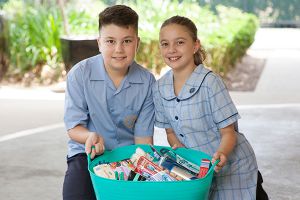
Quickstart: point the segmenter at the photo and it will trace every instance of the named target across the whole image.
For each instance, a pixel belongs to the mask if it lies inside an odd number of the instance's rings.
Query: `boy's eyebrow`
[[[126,36],[121,39],[132,39],[135,37],[133,36]],[[103,38],[107,39],[115,39],[117,38],[110,36],[108,36]]]

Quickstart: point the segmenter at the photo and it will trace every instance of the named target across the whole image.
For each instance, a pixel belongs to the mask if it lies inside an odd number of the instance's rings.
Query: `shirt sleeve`
[[[87,103],[84,94],[83,80],[82,77],[81,68],[78,67],[80,66],[74,66],[70,72],[68,73],[67,80],[65,96],[65,101],[64,120],[65,126],[67,130],[71,129],[80,124],[84,126],[85,127],[87,127],[88,122],[89,118],[89,113]]]
[[[231,124],[235,123],[240,117],[236,108],[233,102],[225,85],[220,77],[214,74],[212,79],[210,84],[209,82],[209,100],[212,112],[213,119],[215,123],[216,123],[218,128],[222,128],[226,127]]]
[[[148,85],[150,87],[147,87],[148,90],[146,98],[143,104],[137,119],[134,130],[134,135],[140,137],[149,137],[153,136],[154,132],[154,108],[152,92],[151,88],[156,79],[154,77],[151,73],[149,83],[150,81],[150,86]]]
[[[158,87],[158,82],[156,82],[153,87],[152,89],[153,93],[153,99],[155,107],[155,126],[159,127],[160,128],[171,128],[171,124],[170,124],[168,119],[165,115],[165,110],[162,103],[162,97],[160,95]]]

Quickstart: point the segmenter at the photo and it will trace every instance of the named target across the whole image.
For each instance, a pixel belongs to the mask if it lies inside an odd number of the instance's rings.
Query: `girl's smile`
[[[160,32],[160,50],[166,64],[176,71],[176,70],[191,69],[195,67],[194,60],[194,53],[199,49],[200,45],[198,41],[194,41],[188,31],[184,26],[176,24],[171,24],[162,28]]]

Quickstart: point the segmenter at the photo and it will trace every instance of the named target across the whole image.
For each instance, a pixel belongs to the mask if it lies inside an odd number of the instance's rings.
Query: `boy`
[[[91,153],[92,158],[103,153],[104,149],[111,150],[117,147],[137,143],[153,143],[154,111],[154,107],[152,96],[151,87],[155,80],[153,75],[135,62],[134,59],[139,43],[138,30],[138,15],[130,8],[124,5],[118,5],[107,8],[99,14],[99,34],[98,43],[100,54],[82,61],[75,65],[68,74],[65,104],[65,114],[64,119],[66,128],[70,139],[68,143],[69,149],[67,160],[68,164],[68,169],[65,176],[63,191],[63,200],[96,199],[94,193],[87,167],[87,162],[86,153]],[[91,150],[92,145],[96,148]]]

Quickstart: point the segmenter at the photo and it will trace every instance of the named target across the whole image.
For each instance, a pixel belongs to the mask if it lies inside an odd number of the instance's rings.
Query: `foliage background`
[[[155,0],[150,1],[138,0],[133,1],[117,1],[112,3],[125,4],[135,9],[140,16],[139,27],[139,32],[142,42],[137,57],[137,61],[158,73],[164,65],[160,57],[158,45],[158,34],[161,23],[166,19],[174,15],[182,15],[188,17],[194,21],[198,28],[198,36],[202,43],[208,54],[206,65],[222,75],[229,69],[244,55],[248,47],[252,44],[258,25],[258,20],[254,15],[243,12],[236,8],[220,6],[216,6],[212,10],[208,5],[204,6],[199,6],[199,2],[193,1],[185,1],[167,0],[163,1]],[[39,75],[45,68],[56,71],[52,74],[54,79],[60,76],[62,68],[60,63],[62,62],[60,38],[64,33],[63,19],[62,12],[55,1],[36,1],[30,0],[26,1],[18,0],[13,0],[2,5],[9,25],[9,48],[11,64],[10,73],[17,75],[21,78],[29,72]],[[68,0],[64,7],[64,11],[68,24],[68,32],[72,35],[91,35],[95,37],[98,33],[98,13],[108,5],[104,1],[94,0]]]

